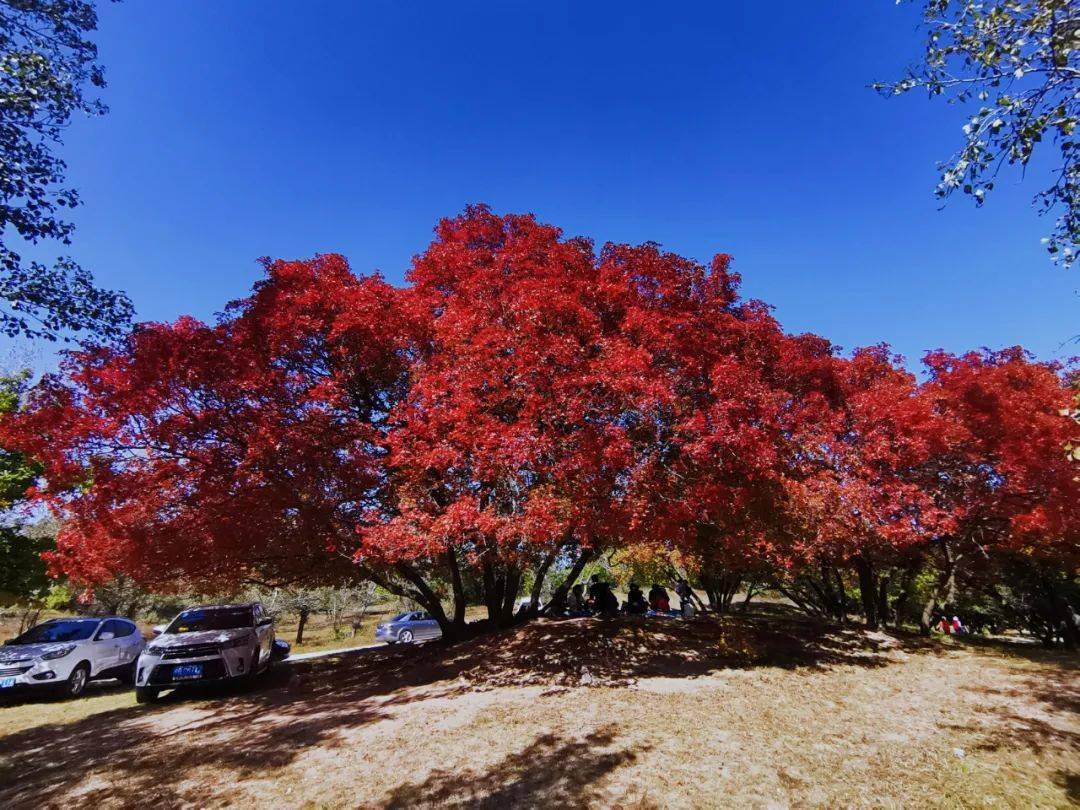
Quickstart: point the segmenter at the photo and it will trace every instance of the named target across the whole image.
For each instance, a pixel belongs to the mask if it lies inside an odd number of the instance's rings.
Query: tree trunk
[[[872,565],[868,560],[861,557],[856,559],[855,564],[859,581],[859,587],[866,627],[871,630],[875,630],[879,628],[878,607],[877,581]]]
[[[1080,644],[1080,630],[1077,626],[1077,616],[1065,599],[1061,597],[1055,582],[1049,577],[1043,577],[1043,586],[1046,592],[1051,612],[1051,621],[1053,628],[1061,637],[1065,648],[1069,650],[1076,650]]]
[[[533,618],[538,614],[540,599],[547,573],[557,556],[557,551],[553,551],[546,556],[535,572],[534,580],[530,595],[529,605],[526,614],[526,618]]]
[[[753,581],[748,581],[745,596],[739,607],[739,612],[745,614],[747,612],[752,599],[757,593],[757,584]]]
[[[877,599],[877,608],[878,618],[881,625],[887,625],[889,617],[888,591],[891,579],[889,575],[881,575],[878,582]]]
[[[310,612],[309,608],[305,607],[301,607],[299,611],[297,628],[294,643],[298,646],[303,643],[303,635]]]
[[[930,636],[931,622],[935,608],[939,606],[945,607],[955,599],[955,568],[956,560],[948,543],[944,541],[943,546],[944,564],[936,584],[924,606],[920,620],[920,635]]]
[[[586,565],[595,557],[596,552],[592,550],[582,550],[579,554],[566,578],[554,591],[551,599],[540,612],[543,615],[557,615],[564,610],[567,596]]]
[[[521,570],[515,567],[506,569],[503,580],[502,605],[496,620],[496,625],[501,628],[509,627],[513,622],[515,615],[515,605],[520,590],[521,580]]]
[[[454,606],[452,620],[452,624],[458,633],[464,636],[465,628],[465,615],[466,603],[463,584],[459,566],[458,566],[455,549],[451,547],[447,551],[447,562],[451,577],[451,583],[454,600]]]
[[[900,587],[900,592],[892,606],[895,629],[900,629],[906,614],[908,605],[911,601],[914,584],[919,568],[918,563],[909,563],[903,570]]]

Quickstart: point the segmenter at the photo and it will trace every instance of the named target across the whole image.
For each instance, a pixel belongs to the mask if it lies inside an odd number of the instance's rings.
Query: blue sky
[[[914,363],[925,350],[1022,344],[1044,359],[1078,353],[1080,269],[1068,274],[1050,264],[1038,240],[1052,225],[1030,206],[1040,176],[1007,175],[981,211],[959,198],[938,210],[935,163],[960,145],[960,111],[918,95],[885,101],[865,86],[875,79],[895,77],[922,49],[915,8],[885,0],[672,3],[490,2],[437,3],[131,0],[101,6],[100,55],[107,69],[109,116],[71,126],[64,153],[84,201],[71,253],[106,286],[128,291],[142,320],[169,320],[186,313],[209,319],[260,277],[256,259],[342,252],[358,273],[378,270],[397,283],[438,219],[482,200],[498,211],[529,211],[575,235],[634,243],[649,240],[704,261],[718,251],[733,253],[747,295],[767,300],[788,330],[819,332],[847,348],[886,340]],[[40,367],[53,364],[51,349],[37,349]]]

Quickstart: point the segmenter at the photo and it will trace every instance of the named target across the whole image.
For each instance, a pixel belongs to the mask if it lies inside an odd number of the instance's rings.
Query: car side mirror
[[[164,625],[156,625],[152,627],[152,632],[155,637],[160,635],[164,633],[166,626]]]
[[[265,616],[259,620],[258,625],[260,627],[264,627],[273,624],[273,617]]]
[[[115,638],[115,633],[106,631],[99,634],[98,639],[100,641],[111,640]]]

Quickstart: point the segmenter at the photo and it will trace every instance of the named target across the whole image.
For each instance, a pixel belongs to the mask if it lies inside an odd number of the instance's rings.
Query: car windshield
[[[232,608],[210,609],[197,608],[184,611],[166,628],[165,632],[171,634],[179,634],[206,631],[223,630],[253,627],[253,614],[251,608],[247,607]]]
[[[96,619],[72,619],[46,622],[32,628],[15,639],[13,643],[22,644],[32,644],[89,640],[99,624],[100,620]]]
[[[392,622],[399,622],[407,620],[412,614],[408,612],[406,613],[398,614],[397,616],[393,617]]]

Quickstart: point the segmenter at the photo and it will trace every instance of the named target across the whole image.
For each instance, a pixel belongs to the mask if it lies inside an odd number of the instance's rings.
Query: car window
[[[15,639],[15,643],[26,644],[64,642],[89,640],[100,624],[100,619],[67,619],[49,621],[32,628]]]
[[[424,612],[422,612],[417,614],[417,621],[427,621],[431,619],[430,615]]]
[[[116,638],[123,638],[132,635],[137,629],[133,623],[121,620],[114,620],[107,622],[106,628],[109,632],[113,632]]]
[[[236,608],[195,608],[183,612],[167,627],[165,632],[169,634],[179,634],[206,631],[246,628],[254,625],[252,608],[248,607]]]

